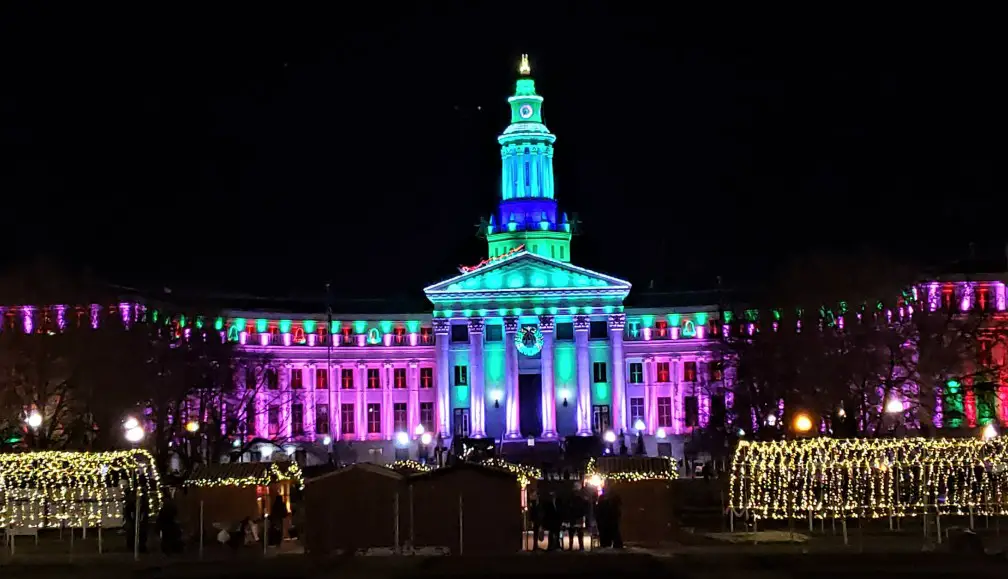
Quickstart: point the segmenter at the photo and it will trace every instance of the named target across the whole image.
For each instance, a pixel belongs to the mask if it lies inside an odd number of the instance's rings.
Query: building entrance
[[[525,438],[531,436],[538,437],[542,432],[542,378],[540,374],[519,374],[519,409],[520,431]]]

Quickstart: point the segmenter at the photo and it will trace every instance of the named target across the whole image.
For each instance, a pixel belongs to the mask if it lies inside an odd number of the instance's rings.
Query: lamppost
[[[38,432],[43,422],[43,417],[36,409],[32,409],[25,418],[26,425],[30,428],[32,435],[32,446],[38,446]]]
[[[889,399],[885,404],[884,410],[887,415],[891,417],[891,431],[894,436],[897,434],[897,430],[902,424],[902,420],[905,408],[903,403],[899,398],[894,396]]]
[[[138,463],[136,469],[136,480],[134,486],[135,503],[134,508],[134,560],[139,561],[139,543],[141,518],[140,499],[140,483],[141,469]],[[130,443],[133,448],[137,448],[145,436],[145,432],[139,421],[133,417],[128,417],[123,424],[125,439]]]

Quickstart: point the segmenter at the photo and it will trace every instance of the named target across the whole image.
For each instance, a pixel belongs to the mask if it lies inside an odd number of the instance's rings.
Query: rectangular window
[[[455,365],[454,368],[454,386],[466,386],[468,382],[467,381],[468,375],[467,370],[467,366],[461,365]]]
[[[420,368],[420,389],[429,389],[433,388],[433,368],[430,367]]]
[[[258,379],[257,372],[255,367],[250,366],[245,368],[245,388],[251,390],[258,388]]]
[[[607,380],[607,370],[605,362],[594,362],[593,365],[593,383],[605,383]]]
[[[253,398],[246,402],[245,414],[244,421],[246,434],[252,436],[256,435],[256,421],[258,413],[255,399]]]
[[[696,381],[697,373],[697,363],[694,361],[688,361],[683,363],[683,380],[687,382],[692,382]]]
[[[573,324],[570,322],[566,322],[562,323],[557,323],[555,326],[556,339],[560,341],[568,341],[574,339],[574,333]]]
[[[656,362],[656,370],[657,382],[662,383],[666,383],[671,381],[670,366],[670,362]]]
[[[503,327],[500,325],[493,324],[491,325],[486,325],[485,330],[485,342],[501,342],[503,339]]]
[[[346,390],[354,388],[354,373],[353,369],[341,369],[341,388]]]
[[[316,433],[325,435],[329,433],[329,408],[328,404],[316,404],[315,425]]]
[[[464,343],[469,341],[468,326],[467,324],[451,324],[450,339],[451,343]]]
[[[723,378],[723,361],[714,361],[709,364],[709,377],[711,381],[721,381]]]
[[[316,369],[315,376],[315,381],[316,389],[321,390],[328,390],[328,373],[327,369]]]
[[[637,362],[631,362],[629,365],[629,384],[640,384],[644,383],[643,374],[643,363]]]
[[[340,427],[341,434],[354,434],[356,421],[354,404],[351,403],[347,404],[346,403],[341,405]]]
[[[699,411],[698,398],[695,396],[686,396],[683,398],[684,410],[685,426],[690,427],[696,427],[699,423]]]
[[[267,388],[270,390],[277,390],[279,387],[279,379],[277,370],[274,368],[268,368],[264,371],[265,373]]]
[[[659,427],[667,428],[672,426],[672,397],[658,397],[657,402],[657,422]]]
[[[301,368],[295,368],[290,370],[290,385],[291,389],[301,389],[303,386],[303,374]]]
[[[453,429],[454,435],[459,436],[468,437],[470,432],[470,416],[468,408],[456,408],[453,412]]]
[[[366,407],[367,413],[367,430],[368,434],[381,434],[381,407],[380,403],[368,403]]]
[[[421,426],[422,424],[426,432],[434,432],[434,402],[421,402],[419,408],[420,420]]]
[[[407,409],[407,403],[394,403],[393,406],[394,433],[404,432],[408,434],[411,433],[408,426]]]
[[[638,421],[645,421],[644,402],[644,397],[634,397],[630,399],[630,426],[635,428]]]
[[[606,321],[591,321],[589,327],[589,339],[606,339],[608,336],[608,329]]]
[[[594,405],[592,408],[592,424],[594,432],[603,433],[611,428],[610,407],[607,405]]]
[[[653,332],[653,337],[659,339],[663,339],[669,336],[668,328],[668,324],[666,320],[656,320]]]
[[[367,389],[381,389],[380,370],[375,368],[368,368],[367,371]]]
[[[268,412],[268,423],[269,435],[272,437],[276,437],[279,431],[280,414],[280,410],[279,406],[274,405],[269,407]]]
[[[405,368],[395,368],[393,371],[393,379],[394,388],[399,389],[405,389],[407,386],[407,374]]]
[[[304,424],[303,405],[300,403],[295,403],[291,405],[292,421],[292,434],[295,436],[304,435]]]

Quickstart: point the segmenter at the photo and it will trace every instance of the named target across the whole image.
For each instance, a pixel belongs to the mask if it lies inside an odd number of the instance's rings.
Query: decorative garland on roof
[[[668,457],[649,457],[649,461],[661,461],[665,467],[661,470],[635,471],[623,471],[608,473],[603,473],[598,470],[595,457],[589,460],[586,469],[585,482],[592,480],[592,484],[599,483],[602,487],[607,480],[629,482],[637,482],[653,480],[673,480],[678,478],[678,469],[675,459]]]
[[[525,245],[523,244],[499,256],[486,258],[482,260],[477,264],[473,266],[459,266],[459,271],[462,273],[468,273],[479,269],[491,264],[505,259],[525,249]]]
[[[402,471],[414,473],[427,472],[434,470],[432,466],[418,462],[418,461],[410,459],[405,459],[401,460],[398,460],[390,464],[389,468],[393,470],[402,472]]]
[[[303,472],[295,461],[286,463],[271,463],[268,469],[258,476],[251,475],[242,477],[220,477],[211,479],[197,478],[186,480],[183,486],[208,487],[234,487],[267,486],[286,480],[296,483],[298,489],[303,489],[304,485]],[[287,468],[282,468],[280,464],[285,464]]]
[[[539,468],[527,465],[512,463],[499,458],[489,458],[481,462],[482,465],[494,468],[505,470],[515,475],[523,489],[531,482],[542,478],[542,472]]]

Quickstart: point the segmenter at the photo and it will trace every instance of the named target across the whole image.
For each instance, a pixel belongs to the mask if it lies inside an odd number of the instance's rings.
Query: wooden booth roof
[[[303,480],[301,470],[295,462],[258,462],[256,463],[231,463],[211,465],[200,465],[187,479],[184,484],[195,486],[247,486],[268,485],[284,481],[291,481],[301,485]]]

